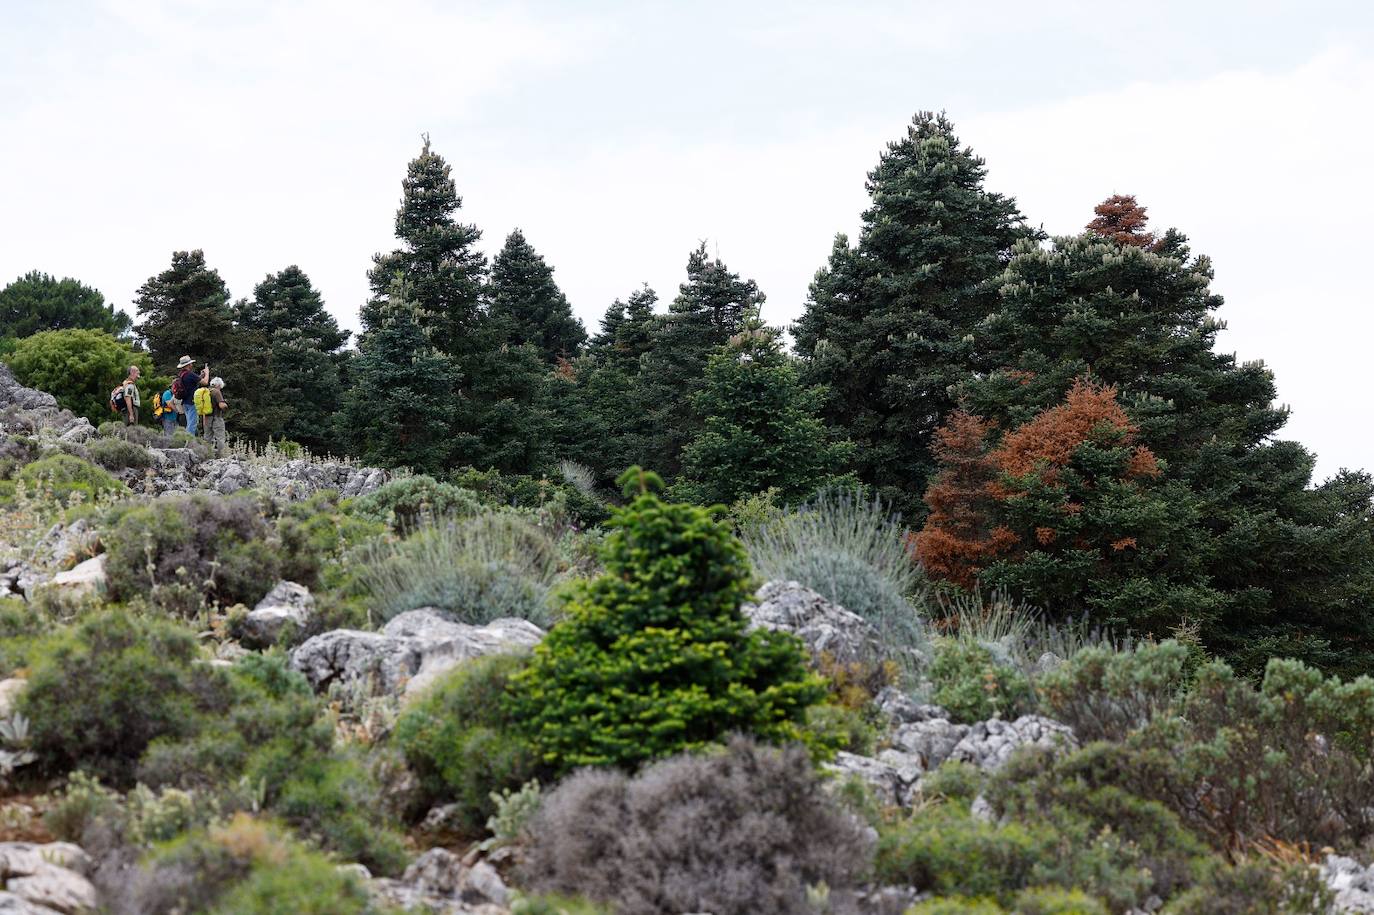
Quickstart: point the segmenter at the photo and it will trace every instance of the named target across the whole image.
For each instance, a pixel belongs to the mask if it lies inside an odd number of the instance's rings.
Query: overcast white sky
[[[0,0],[0,284],[32,268],[80,278],[126,308],[137,287],[181,249],[203,248],[239,298],[267,273],[296,262],[309,274],[342,324],[355,328],[372,253],[390,248],[401,179],[426,130],[453,167],[467,220],[481,227],[488,253],[517,225],[546,257],[578,313],[593,331],[608,302],[647,281],[670,300],[691,247],[705,238],[732,268],[757,280],[768,296],[764,317],[781,325],[794,319],[837,231],[854,232],[865,203],[864,174],[918,108],[945,109],[989,166],[991,187],[1015,195],[1029,218],[1054,234],[1077,232],[1108,193],[1136,193],[1158,229],[1176,225],[1215,260],[1227,348],[1276,370],[1282,400],[1294,409],[1288,433],[1319,453],[1319,478],[1343,466],[1374,468],[1368,374],[1374,295],[1364,274],[1374,202],[1374,3],[976,3],[639,2],[517,3],[321,0]]]

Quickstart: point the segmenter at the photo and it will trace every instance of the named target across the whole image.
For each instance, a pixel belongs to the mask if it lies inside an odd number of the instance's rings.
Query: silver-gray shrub
[[[557,546],[539,529],[524,519],[507,512],[486,512],[470,518],[440,519],[419,526],[407,539],[370,541],[351,554],[359,584],[366,594],[372,622],[382,623],[401,613],[422,607],[437,607],[462,622],[479,625],[504,617],[519,617],[546,627],[551,620],[548,596],[559,569]]]
[[[925,655],[929,641],[926,625],[912,600],[924,601],[925,583],[905,543],[906,530],[899,515],[890,511],[880,498],[869,498],[858,490],[830,489],[779,517],[741,532],[755,572],[763,580],[789,580],[799,582],[869,621],[900,665],[910,656],[909,649]]]
[[[524,868],[526,883],[536,891],[579,895],[611,906],[620,915],[703,912],[725,915],[815,913],[807,898],[808,888],[825,885],[840,909],[847,890],[865,877],[873,847],[861,824],[825,790],[804,750],[798,747],[781,750],[736,737],[720,752],[675,757],[655,764],[632,778],[616,771],[588,769],[573,775],[546,797],[527,832],[532,838]]]

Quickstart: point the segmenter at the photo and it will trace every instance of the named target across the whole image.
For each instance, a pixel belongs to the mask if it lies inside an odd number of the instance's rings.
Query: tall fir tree
[[[231,407],[229,425],[231,434],[260,441],[279,432],[289,408],[276,397],[277,384],[267,357],[268,339],[261,331],[237,325],[228,289],[217,271],[208,267],[202,250],[174,252],[170,267],[142,284],[134,301],[141,320],[135,329],[149,350],[159,371],[172,376],[181,355],[191,355],[200,367],[209,363],[212,374],[224,378]]]
[[[700,389],[709,357],[756,319],[765,297],[754,281],[729,270],[719,258],[710,258],[704,241],[689,255],[686,278],[666,315],[657,316],[645,362],[639,374],[635,396],[652,411],[654,430],[643,464],[675,476],[679,472],[682,447],[699,431],[700,425],[692,408],[692,396]],[[627,306],[627,326],[631,322]]]
[[[360,338],[358,352],[348,367],[352,378],[339,415],[339,434],[363,462],[382,467],[408,467],[418,471],[434,473],[446,469],[452,445],[455,399],[435,396],[435,391],[457,390],[460,378],[452,359],[434,347],[424,313],[410,298],[408,287],[398,279],[368,316],[369,327]]]
[[[462,205],[447,162],[431,149],[427,135],[420,155],[410,163],[403,184],[403,197],[394,225],[401,247],[386,255],[376,255],[369,278],[373,296],[361,312],[364,329],[380,323],[380,311],[390,297],[397,277],[405,284],[417,321],[429,331],[433,345],[460,362],[479,349],[478,333],[482,287],[487,259],[475,248],[482,235],[476,227],[456,222],[455,215]]]
[[[1210,290],[1210,260],[1190,254],[1184,235],[1172,230],[1147,245],[1143,212],[1123,213],[1121,197],[1109,201],[1114,219],[1078,237],[1056,238],[1049,249],[1022,244],[999,282],[999,308],[975,330],[975,347],[983,362],[962,388],[968,409],[1004,430],[1026,423],[1061,401],[1079,376],[1088,375],[1116,389],[1141,442],[1159,458],[1172,515],[1188,522],[1159,542],[1141,545],[1168,556],[1157,575],[1197,587],[1171,607],[1176,619],[1186,617],[1200,625],[1207,644],[1248,670],[1259,669],[1269,655],[1284,654],[1348,673],[1374,665],[1374,615],[1361,591],[1374,574],[1374,528],[1367,477],[1346,474],[1316,489],[1309,488],[1314,459],[1301,445],[1276,438],[1288,416],[1277,404],[1273,375],[1260,363],[1243,363],[1214,349],[1223,324],[1213,314],[1223,301]],[[1161,604],[1159,594],[1119,592],[1119,615],[1128,615],[1127,602]]]
[[[756,325],[737,335],[709,360],[702,389],[693,397],[693,405],[703,430],[684,447],[682,476],[671,490],[674,500],[730,504],[741,497],[771,489],[785,502],[801,502],[824,486],[853,484],[853,478],[843,479],[844,470],[853,456],[853,444],[839,439],[817,416],[822,391],[801,386],[793,360],[782,349],[778,330]]]
[[[487,291],[488,317],[496,326],[496,333],[511,346],[531,344],[539,350],[545,362],[552,365],[560,358],[571,359],[577,355],[587,340],[586,330],[572,311],[566,298],[553,279],[553,270],[527,241],[520,229],[510,232],[502,249],[493,260]]]
[[[1002,271],[1017,240],[1038,235],[1027,229],[1013,199],[984,189],[985,162],[960,143],[945,115],[920,112],[903,137],[890,144],[866,182],[871,199],[856,246],[838,235],[828,265],[816,274],[805,311],[793,328],[797,352],[805,361],[807,382],[829,388],[825,417],[856,443],[859,476],[908,514],[921,515],[920,498],[934,469],[934,434],[957,405],[955,390],[972,366],[971,332],[997,305],[996,291],[990,281]]]
[[[599,332],[589,343],[589,352],[599,359],[612,361],[624,368],[637,367],[640,357],[652,349],[654,332],[654,310],[658,296],[646,283],[624,300],[618,299],[609,306],[602,320]]]
[[[276,385],[275,396],[288,410],[278,434],[320,452],[340,450],[334,420],[343,399],[342,349],[351,334],[340,329],[306,274],[294,264],[266,278],[255,287],[253,299],[243,305],[237,316],[240,327],[259,333],[267,342],[267,357]]]

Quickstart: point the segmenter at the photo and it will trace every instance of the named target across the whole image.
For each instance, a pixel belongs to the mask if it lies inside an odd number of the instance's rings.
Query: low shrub
[[[296,841],[275,825],[240,814],[226,824],[196,831],[159,850],[134,873],[124,893],[119,894],[118,911],[146,915],[177,915],[184,912],[206,912],[212,915],[274,915],[285,911],[305,915],[382,915],[358,876],[340,870],[334,862]]]
[[[388,825],[376,780],[360,758],[349,750],[335,748],[332,722],[304,679],[288,668],[282,655],[248,655],[226,674],[219,692],[201,703],[195,733],[157,740],[148,748],[137,771],[140,779],[155,788],[171,787],[223,793],[225,786],[245,786],[256,795],[250,800],[325,847],[385,875],[396,873],[405,865],[400,837]]]
[[[1018,895],[1027,888],[1042,887],[1082,890],[1122,910],[1143,904],[1150,895],[1150,875],[1135,849],[1108,830],[1098,830],[1086,821],[1065,814],[1052,823],[1040,821],[992,823],[972,817],[967,806],[956,803],[938,803],[916,810],[908,820],[887,828],[879,840],[875,868],[879,881],[949,896],[985,897],[1002,905],[1014,905]]]
[[[494,469],[481,471],[468,467],[449,473],[448,482],[472,492],[486,506],[522,509],[541,515],[560,524],[573,523],[584,525],[600,524],[610,516],[610,510],[606,503],[596,495],[593,488],[585,486],[586,480],[570,481],[563,468],[559,468],[558,479],[517,474],[504,474]]]
[[[1017,895],[1011,909],[1007,909],[987,898],[971,899],[964,897],[949,897],[926,900],[907,910],[906,915],[1091,915],[1108,915],[1108,910],[1102,903],[1079,891],[1054,888],[1031,888],[1023,891]]]
[[[145,468],[151,465],[152,460],[146,448],[125,439],[116,437],[92,439],[85,447],[91,461],[110,470],[120,470],[128,468]]]
[[[103,495],[123,495],[128,493],[128,489],[105,470],[81,458],[67,454],[51,454],[24,466],[18,473],[17,479],[25,484],[30,492],[46,491],[59,503],[64,506],[72,504],[74,496],[81,501],[89,502]]]
[[[1333,911],[1333,894],[1313,867],[1301,864],[1280,864],[1251,859],[1232,866],[1218,863],[1208,871],[1195,887],[1173,900],[1166,910],[1169,915],[1330,915]]]
[[[194,827],[206,825],[219,817],[220,807],[215,798],[171,788],[156,792],[140,784],[125,796],[105,787],[98,780],[81,772],[75,772],[44,816],[44,823],[56,837],[79,844],[94,854],[124,846],[144,847],[170,840]]]
[[[453,823],[468,834],[476,835],[497,808],[491,794],[518,788],[541,772],[536,751],[520,733],[503,700],[512,677],[529,663],[526,656],[497,654],[462,664],[399,717],[393,736],[420,782],[422,809],[439,804],[457,804]]]
[[[923,580],[903,541],[905,530],[898,515],[891,514],[881,500],[865,498],[860,491],[829,490],[778,518],[769,517],[766,523],[749,523],[742,531],[748,557],[762,580],[795,580],[866,619],[880,634],[879,642],[889,648],[889,657],[902,665],[904,674],[914,678],[919,657],[928,650],[928,630],[909,598],[923,588]]]
[[[33,648],[28,687],[18,699],[17,710],[30,721],[30,738],[41,769],[56,775],[80,766],[118,786],[131,784],[134,765],[149,743],[160,737],[188,735],[196,725],[196,698],[212,693],[217,687],[212,669],[193,663],[199,652],[194,634],[168,621],[134,617],[122,611],[108,611],[86,618],[74,627],[55,632]]]
[[[395,531],[408,532],[427,519],[448,519],[469,517],[478,513],[480,505],[473,493],[458,486],[439,482],[427,475],[417,475],[389,481],[371,493],[352,500],[349,509],[354,516],[366,520],[387,524]]]
[[[279,573],[282,578],[313,588],[322,585],[327,588],[335,588],[342,584],[348,573],[338,563],[348,549],[384,533],[387,529],[382,522],[365,519],[343,509],[336,492],[326,490],[315,493],[303,501],[288,503],[280,508],[276,522],[277,534],[281,544],[281,564]]]
[[[251,606],[261,599],[281,575],[282,551],[265,516],[265,506],[250,493],[228,497],[199,493],[165,495],[146,505],[127,507],[112,514],[113,524],[105,538],[108,554],[107,569],[109,594],[116,600],[125,600],[146,594],[153,603],[170,609],[198,608],[201,602],[226,606],[239,603]]]
[[[1185,690],[1191,654],[1188,648],[1174,640],[1158,643],[1142,643],[1127,651],[1115,651],[1102,646],[1088,647],[1078,652],[1061,665],[1038,678],[1037,687],[1047,714],[1071,727],[1080,741],[1108,740],[1119,741],[1160,715],[1169,712]]]
[[[1218,661],[1203,666],[1177,715],[1156,719],[1131,740],[1132,786],[1142,796],[1155,797],[1170,805],[1185,823],[1221,849],[1245,848],[1262,839],[1352,849],[1374,837],[1374,741],[1374,678],[1363,676],[1346,682],[1293,660],[1271,660],[1258,688]]]
[[[529,831],[532,837],[523,876],[535,891],[578,895],[606,904],[619,913],[710,912],[721,915],[808,911],[807,888],[823,883],[835,892],[854,886],[866,874],[870,845],[861,826],[829,797],[802,749],[776,750],[737,737],[725,750],[661,761],[632,778],[618,772],[590,770],[573,775],[547,796]]]
[[[126,425],[121,421],[104,421],[97,428],[97,435],[103,439],[117,439],[147,448],[159,448],[166,447],[166,437],[159,426]]]
[[[1013,718],[1031,710],[1034,704],[1034,693],[1025,674],[1014,666],[998,662],[988,648],[977,642],[958,637],[939,639],[928,675],[933,688],[932,701],[946,709],[955,722],[971,723],[996,717]]]
[[[692,505],[666,504],[648,490],[662,483],[635,467],[621,478],[628,492],[640,489],[631,504],[615,513],[601,554],[606,571],[595,579],[572,581],[564,594],[566,616],[535,649],[530,665],[512,679],[511,714],[538,748],[543,761],[560,774],[581,765],[636,765],[715,742],[737,732],[753,734],[766,741],[784,743],[804,738],[806,709],[824,698],[824,683],[807,671],[804,650],[793,636],[767,631],[748,631],[740,606],[751,594],[749,567],[741,545],[709,511]]]
[[[549,593],[558,571],[557,547],[536,527],[510,513],[485,512],[463,520],[444,519],[421,527],[405,540],[373,540],[350,555],[357,583],[367,598],[368,609],[382,622],[406,611],[423,607],[438,607],[462,622],[481,625],[502,617],[519,617],[545,627],[550,623]]]

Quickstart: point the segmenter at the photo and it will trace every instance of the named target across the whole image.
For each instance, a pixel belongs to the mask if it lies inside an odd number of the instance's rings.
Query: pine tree
[[[288,409],[279,434],[318,451],[338,450],[334,420],[342,401],[341,350],[349,336],[324,308],[323,301],[306,274],[294,264],[266,278],[254,288],[254,298],[238,311],[238,325],[259,334],[268,341],[267,358],[276,385],[272,395]]]
[[[540,351],[545,362],[552,365],[560,358],[574,358],[588,339],[585,328],[573,314],[566,298],[553,279],[553,270],[526,240],[522,232],[516,228],[507,238],[504,246],[493,261],[487,290],[489,319],[497,325],[497,334],[513,347],[531,343]]]
[[[461,378],[451,358],[434,347],[421,309],[410,300],[409,289],[398,280],[369,314],[370,327],[359,340],[359,350],[349,366],[353,381],[345,396],[338,431],[362,462],[383,467],[408,467],[421,472],[437,472],[446,468],[453,441],[455,399],[435,395],[436,391],[457,390]]]
[[[60,279],[32,270],[0,290],[0,338],[20,339],[46,330],[81,329],[99,330],[121,338],[129,335],[131,320],[128,315],[107,304],[99,291],[71,278]]]
[[[686,279],[666,314],[655,319],[646,363],[640,371],[637,397],[653,410],[655,433],[645,456],[646,465],[657,466],[674,475],[679,471],[682,446],[701,428],[691,407],[691,398],[700,388],[709,357],[756,319],[765,297],[753,280],[743,280],[717,259],[709,259],[704,241],[689,256]],[[627,306],[627,325],[632,323]],[[652,307],[641,301],[640,308]]]
[[[784,502],[800,502],[826,485],[843,484],[841,475],[853,454],[853,444],[839,440],[816,416],[822,392],[800,386],[793,360],[782,351],[778,330],[757,326],[738,334],[723,350],[710,358],[702,390],[693,398],[693,406],[704,428],[683,450],[683,476],[671,490],[675,499],[703,504],[731,503],[742,497],[773,488]]]
[[[403,184],[403,199],[396,217],[396,234],[403,246],[389,254],[376,256],[369,276],[373,297],[361,312],[365,330],[380,323],[380,312],[388,300],[398,277],[405,283],[417,319],[439,351],[462,360],[476,350],[483,276],[486,268],[485,258],[475,247],[482,235],[475,226],[458,223],[453,217],[463,204],[444,158],[431,150],[427,135],[420,155],[410,163]]]
[[[831,390],[824,416],[856,443],[859,475],[907,514],[920,516],[919,498],[933,472],[934,433],[957,407],[955,389],[971,369],[973,351],[968,334],[996,305],[996,291],[989,282],[1001,272],[1016,241],[1033,237],[1012,199],[984,190],[985,165],[955,137],[953,126],[943,115],[918,113],[903,138],[890,144],[867,180],[871,200],[857,245],[838,235],[828,265],[816,275],[805,312],[793,328],[797,351],[806,361],[805,379]]]
[[[1344,480],[1335,488],[1353,501],[1308,488],[1314,460],[1299,444],[1277,440],[1287,412],[1274,404],[1275,381],[1266,367],[1215,351],[1216,335],[1225,326],[1213,316],[1223,301],[1210,290],[1211,266],[1206,257],[1193,257],[1182,234],[1171,230],[1150,246],[1139,244],[1145,225],[1133,218],[1102,224],[1101,231],[1115,235],[1131,222],[1124,244],[1093,230],[1077,237],[1055,239],[1048,251],[1032,245],[1019,248],[1000,281],[1000,306],[974,333],[981,371],[962,386],[966,407],[1004,431],[1023,424],[1060,402],[1079,377],[1087,374],[1116,389],[1142,444],[1158,458],[1163,472],[1162,492],[1180,525],[1161,542],[1141,546],[1162,551],[1161,575],[1193,590],[1186,600],[1158,607],[1157,620],[1171,613],[1199,624],[1207,644],[1247,670],[1260,669],[1270,654],[1288,654],[1334,670],[1352,671],[1374,662],[1374,615],[1355,594],[1374,571],[1371,511],[1358,508],[1359,481]],[[1120,593],[1120,601],[1161,602],[1160,594]]]
[[[1111,240],[1120,245],[1150,248],[1156,243],[1155,236],[1146,230],[1147,220],[1147,208],[1139,205],[1134,195],[1112,195],[1094,208],[1095,218],[1085,227],[1088,231]]]

